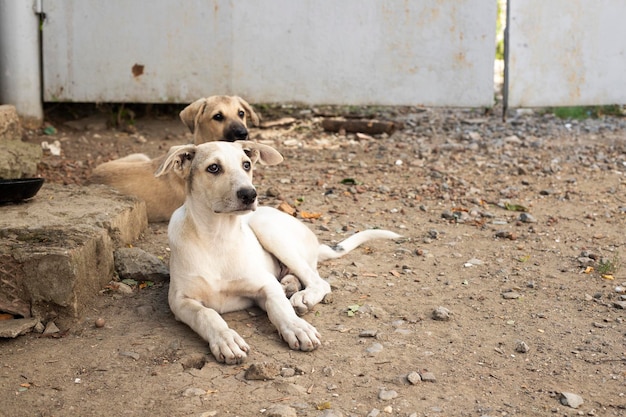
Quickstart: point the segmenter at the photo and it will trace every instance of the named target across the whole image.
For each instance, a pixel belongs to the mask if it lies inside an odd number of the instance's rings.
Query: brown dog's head
[[[180,118],[194,136],[194,144],[198,145],[202,143],[221,140],[230,142],[248,139],[247,119],[249,118],[253,125],[258,125],[259,118],[250,105],[244,100],[237,96],[212,96],[194,101],[180,112]]]

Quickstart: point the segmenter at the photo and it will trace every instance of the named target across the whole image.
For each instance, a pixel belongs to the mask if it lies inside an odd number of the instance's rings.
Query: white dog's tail
[[[332,247],[322,244],[319,247],[318,260],[322,261],[330,259],[335,259],[343,256],[367,241],[375,239],[396,239],[401,237],[401,236],[393,232],[386,230],[371,229],[356,233]]]

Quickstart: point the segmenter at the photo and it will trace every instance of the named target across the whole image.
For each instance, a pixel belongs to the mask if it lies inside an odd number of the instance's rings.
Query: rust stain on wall
[[[144,72],[144,65],[136,64],[134,64],[131,70],[134,77],[138,77],[142,75]]]

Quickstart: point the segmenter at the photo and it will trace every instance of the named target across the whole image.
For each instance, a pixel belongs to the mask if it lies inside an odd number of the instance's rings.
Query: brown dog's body
[[[153,222],[167,221],[175,209],[183,204],[185,197],[184,181],[178,176],[170,174],[156,178],[154,174],[165,159],[165,155],[152,159],[143,154],[134,154],[101,164],[95,168],[90,178],[90,183],[105,184],[111,186],[124,194],[137,196],[146,202],[148,221]],[[247,122],[248,118],[256,126],[259,120],[257,115],[246,101],[236,96],[213,96],[198,100],[186,107],[180,114],[181,119],[194,135],[194,144],[220,140],[227,141],[244,140],[248,138]]]

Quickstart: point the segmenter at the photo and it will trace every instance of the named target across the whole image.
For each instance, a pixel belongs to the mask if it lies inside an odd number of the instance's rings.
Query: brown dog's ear
[[[189,170],[188,169],[196,153],[196,146],[192,144],[187,145],[183,145],[171,147],[163,162],[158,168],[154,175],[158,177],[167,173],[172,170],[173,170],[179,175],[184,178]]]
[[[258,161],[265,165],[277,165],[283,161],[283,156],[275,149],[269,146],[254,142],[248,141],[238,141],[234,143],[241,145],[241,147],[244,151],[254,162]]]
[[[248,115],[253,126],[258,126],[259,124],[260,119],[259,115],[257,115],[251,106],[245,100],[238,96],[233,97],[236,98],[242,106]]]
[[[197,100],[186,107],[179,113],[179,115],[184,124],[187,126],[191,133],[194,133],[198,122],[199,122],[199,118],[205,110],[207,102],[207,98],[203,98]]]

